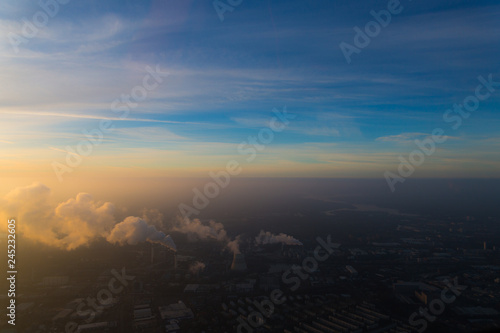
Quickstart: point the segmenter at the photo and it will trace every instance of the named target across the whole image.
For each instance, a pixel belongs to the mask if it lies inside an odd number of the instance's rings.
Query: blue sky
[[[41,8],[37,2],[7,0],[0,3],[0,64],[2,91],[0,98],[0,150],[3,156],[3,174],[36,171],[51,173],[51,161],[64,161],[66,145],[75,145],[82,140],[81,130],[97,128],[100,118],[112,118],[115,129],[84,163],[83,167],[95,170],[126,168],[165,175],[202,175],[235,156],[237,145],[267,125],[274,107],[298,115],[275,139],[249,168],[246,175],[281,176],[381,177],[383,170],[397,167],[399,154],[408,155],[415,147],[413,139],[427,137],[435,127],[442,127],[451,138],[418,170],[417,176],[498,177],[500,137],[498,133],[500,89],[480,105],[479,109],[455,131],[442,118],[445,111],[475,91],[478,76],[491,74],[499,82],[500,4],[496,1],[401,1],[402,11],[358,54],[353,54],[351,64],[347,63],[339,47],[340,42],[353,43],[355,26],[363,27],[373,19],[369,12],[385,9],[389,1],[243,1],[220,20],[211,1],[71,1],[61,7],[37,35],[21,45],[17,54],[8,39],[9,33],[22,34],[23,18],[30,20]],[[157,66],[171,74],[132,111],[127,119],[119,121],[110,109],[111,102],[141,83],[147,67]]]

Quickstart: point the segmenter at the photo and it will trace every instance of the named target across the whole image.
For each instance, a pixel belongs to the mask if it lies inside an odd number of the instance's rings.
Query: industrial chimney
[[[247,270],[247,266],[245,260],[244,255],[240,253],[235,253],[233,259],[232,265],[231,266],[231,270],[236,271],[243,271]]]

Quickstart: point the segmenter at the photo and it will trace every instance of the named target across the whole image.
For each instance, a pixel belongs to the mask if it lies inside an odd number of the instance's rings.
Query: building
[[[160,316],[164,322],[170,322],[173,320],[191,319],[195,317],[191,309],[186,306],[181,300],[177,303],[172,304],[165,306],[160,306],[159,308]]]

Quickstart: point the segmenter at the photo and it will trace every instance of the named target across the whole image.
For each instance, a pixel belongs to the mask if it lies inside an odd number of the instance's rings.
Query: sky
[[[224,169],[228,161],[235,159],[244,167],[239,177],[313,177],[382,178],[386,169],[396,173],[400,156],[407,158],[417,147],[414,140],[429,140],[434,129],[441,128],[448,137],[417,169],[412,177],[436,177],[487,178],[500,176],[499,150],[500,146],[499,125],[500,84],[457,128],[442,118],[446,111],[475,92],[480,76],[500,82],[499,52],[500,48],[500,4],[496,1],[402,1],[388,23],[347,61],[340,43],[355,45],[356,27],[362,28],[375,18],[369,12],[386,10],[390,1],[313,0],[309,1],[232,1],[233,7],[222,1],[157,0],[143,1],[61,1],[55,10],[54,1],[3,0],[0,4],[0,170],[4,183],[3,193],[34,179],[55,186],[65,186],[97,177],[206,177],[208,172]],[[270,126],[273,118],[284,110],[293,116],[282,130],[273,132],[273,137],[251,161],[237,149]],[[129,102],[126,116],[122,111],[126,104],[122,97],[133,94],[140,97]],[[99,144],[90,143],[82,131],[94,133]],[[87,156],[77,152],[78,145],[91,149]],[[42,20],[35,32],[28,30],[37,19]],[[112,129],[104,132],[99,127],[105,120]],[[52,16],[46,15],[40,3],[45,5]],[[71,165],[66,160],[71,157],[79,159]],[[150,74],[157,71],[157,80]]]

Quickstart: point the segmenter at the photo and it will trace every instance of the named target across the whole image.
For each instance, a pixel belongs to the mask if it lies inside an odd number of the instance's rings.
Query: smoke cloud
[[[206,266],[205,264],[199,261],[197,261],[190,265],[189,270],[193,275],[197,275],[198,274],[204,270]]]
[[[165,225],[164,220],[164,215],[157,209],[150,209],[144,208],[142,211],[142,219],[147,222],[147,224],[154,226],[158,229],[162,229],[167,230],[170,229]]]
[[[110,243],[124,245],[124,244],[135,245],[139,243],[147,241],[153,243],[159,243],[169,248],[174,251],[176,251],[176,246],[172,238],[164,233],[157,230],[155,226],[150,225],[144,220],[138,217],[131,217],[126,218],[123,222],[116,224],[107,238]]]
[[[95,201],[90,194],[80,193],[75,197],[59,204],[51,202],[51,189],[39,182],[25,187],[16,188],[0,199],[0,214],[5,219],[15,217],[18,222],[16,226],[18,232],[27,238],[54,247],[70,250],[87,245],[98,238],[104,238],[113,243],[127,244],[143,241],[157,242],[175,250],[175,245],[168,236],[159,231],[153,226],[148,225],[144,220],[137,217],[128,217],[122,222],[117,224],[114,216],[115,208],[112,203]]]
[[[228,249],[235,254],[237,254],[241,253],[240,250],[240,236],[238,236],[232,241],[228,241],[227,246]]]
[[[227,241],[227,234],[222,223],[220,223],[210,220],[207,226],[198,219],[191,220],[187,218],[184,219],[179,219],[178,224],[174,227],[173,231],[181,232],[188,235],[188,239],[191,241],[213,239],[220,241]]]
[[[281,233],[277,235],[273,234],[270,232],[266,232],[262,229],[259,234],[255,239],[257,244],[259,245],[266,244],[270,244],[281,243],[289,245],[303,245],[300,241],[296,239],[292,236]]]
[[[229,238],[223,224],[212,220],[209,221],[208,224],[204,224],[198,219],[179,218],[177,224],[172,230],[186,234],[187,234],[189,240],[192,241],[212,239],[218,240],[226,243],[226,247],[233,253],[240,253],[239,247],[240,243],[240,236],[237,236],[233,241]]]

